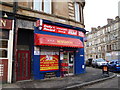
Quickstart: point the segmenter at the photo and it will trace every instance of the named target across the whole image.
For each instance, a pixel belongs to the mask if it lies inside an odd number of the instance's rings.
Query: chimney
[[[92,27],[91,30],[93,32],[94,32],[98,30],[94,27]]]
[[[120,20],[119,16],[116,16],[115,19],[116,21]]]
[[[98,30],[102,27],[98,26],[98,28],[97,26]]]
[[[113,21],[113,19],[107,19],[108,24],[111,24]]]

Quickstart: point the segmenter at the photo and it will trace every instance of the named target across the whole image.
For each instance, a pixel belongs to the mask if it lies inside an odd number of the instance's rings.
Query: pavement
[[[21,90],[27,88],[38,88],[45,89],[49,89],[51,88],[57,90],[55,89],[63,90],[72,88],[76,88],[91,84],[102,81],[108,79],[115,77],[116,75],[110,72],[109,71],[109,76],[103,76],[102,71],[101,69],[98,69],[90,67],[86,67],[86,72],[82,74],[78,75],[69,76],[65,77],[59,77],[48,79],[40,80],[36,80],[20,81],[15,83],[9,84],[3,84],[2,86],[2,90],[5,90],[7,88],[16,88]]]

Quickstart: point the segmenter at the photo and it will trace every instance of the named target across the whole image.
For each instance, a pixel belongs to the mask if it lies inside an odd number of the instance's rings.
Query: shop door
[[[72,51],[64,51],[63,55],[63,59],[61,63],[61,72],[62,76],[64,76],[73,75],[74,73],[74,52]]]
[[[73,51],[69,51],[68,53],[68,57],[69,61],[68,60],[69,65],[68,63],[69,69],[69,75],[73,75],[74,73],[74,52]]]
[[[30,51],[26,50],[18,50],[17,53],[16,66],[16,79],[17,81],[22,80],[26,80],[30,79]]]

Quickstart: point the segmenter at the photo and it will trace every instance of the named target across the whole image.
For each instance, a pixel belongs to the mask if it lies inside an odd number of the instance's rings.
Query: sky
[[[101,27],[107,24],[107,18],[115,19],[116,16],[118,16],[118,3],[120,0],[85,0],[86,2],[84,9],[84,20],[85,28],[87,31],[91,31],[91,27],[95,27],[97,28],[98,26],[102,26]]]

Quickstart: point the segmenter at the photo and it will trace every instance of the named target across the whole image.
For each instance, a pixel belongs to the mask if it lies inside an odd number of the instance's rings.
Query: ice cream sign
[[[69,35],[73,35],[77,36],[77,30],[68,29],[68,33]]]

